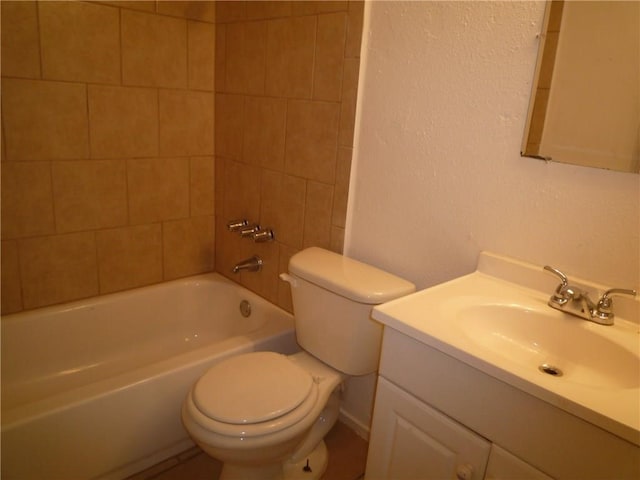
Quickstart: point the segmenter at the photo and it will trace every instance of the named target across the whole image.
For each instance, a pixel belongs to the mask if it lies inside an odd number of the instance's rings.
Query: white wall
[[[421,289],[473,271],[480,250],[489,250],[539,264],[550,264],[573,275],[620,287],[637,288],[640,282],[639,233],[640,176],[542,161],[519,157],[537,51],[537,37],[543,18],[544,2],[372,2],[366,4],[354,161],[351,180],[345,251],[350,256],[373,264],[414,282]],[[363,398],[373,398],[369,383],[355,381],[344,405],[349,414],[366,424],[368,416]]]
[[[359,91],[357,141],[350,192],[346,245],[347,255],[375,264],[415,282],[421,289],[474,270],[479,250],[489,250],[539,264],[551,264],[567,273],[620,287],[637,288],[640,283],[640,179],[638,175],[544,162],[519,156],[537,50],[537,37],[543,18],[544,2],[370,2],[367,8]]]

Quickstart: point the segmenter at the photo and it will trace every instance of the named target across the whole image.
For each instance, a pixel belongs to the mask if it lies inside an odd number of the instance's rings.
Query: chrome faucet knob
[[[567,276],[559,270],[548,265],[544,266],[544,270],[551,272],[559,278],[561,282],[557,287],[553,296],[553,299],[557,302],[561,303],[565,303],[568,301],[569,297],[573,295],[574,291],[568,292],[567,290],[569,286]]]
[[[249,237],[251,236],[260,230],[261,226],[257,224],[253,224],[251,225],[247,225],[239,229],[240,236],[243,237]]]
[[[613,301],[611,297],[614,295],[625,295],[636,296],[637,292],[632,289],[626,289],[614,288],[606,291],[602,296],[598,302],[597,307],[599,314],[612,314]]]
[[[229,231],[234,232],[239,230],[244,227],[248,225],[248,220],[244,219],[239,219],[237,220],[232,220],[227,223],[227,227]]]
[[[251,235],[254,242],[259,243],[269,242],[275,240],[275,236],[272,229],[267,228],[267,229],[257,231]]]

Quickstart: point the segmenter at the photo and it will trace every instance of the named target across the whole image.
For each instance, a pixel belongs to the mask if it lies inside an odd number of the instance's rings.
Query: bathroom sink
[[[614,303],[614,325],[600,325],[549,307],[547,303],[559,281],[538,266],[484,252],[480,256],[477,270],[470,274],[375,307],[371,317],[391,328],[508,384],[640,445],[640,303],[637,299],[617,297]],[[573,278],[573,283],[596,299],[607,289],[603,286]]]
[[[459,308],[454,317],[460,332],[481,349],[527,368],[555,377],[560,381],[572,382],[593,387],[612,389],[638,388],[640,382],[640,362],[637,354],[594,330],[608,327],[585,328],[580,319],[549,309],[544,311],[519,305],[485,304]]]

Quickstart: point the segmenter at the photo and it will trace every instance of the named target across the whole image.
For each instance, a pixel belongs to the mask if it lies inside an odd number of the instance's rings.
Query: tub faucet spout
[[[237,273],[242,270],[246,270],[251,272],[255,272],[260,271],[263,264],[263,260],[255,254],[254,256],[242,261],[235,265],[232,269],[233,273]]]

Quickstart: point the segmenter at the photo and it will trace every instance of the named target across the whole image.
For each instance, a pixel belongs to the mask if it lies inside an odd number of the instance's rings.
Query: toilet
[[[288,273],[281,274],[282,279],[290,283],[291,287],[297,342],[303,350],[288,356],[273,352],[252,352],[231,357],[211,367],[194,385],[183,403],[182,414],[183,423],[193,440],[209,455],[223,462],[222,479],[317,479],[325,472],[328,457],[323,438],[335,423],[339,415],[341,387],[348,377],[369,374],[377,371],[383,327],[369,317],[373,306],[413,292],[416,286],[407,281],[371,266],[317,247],[310,247],[296,254],[290,260]]]

